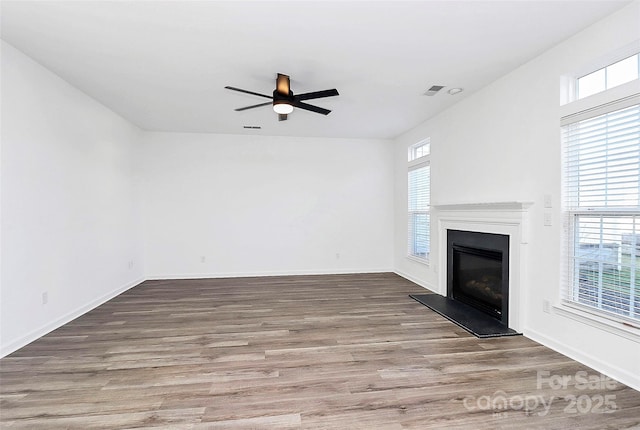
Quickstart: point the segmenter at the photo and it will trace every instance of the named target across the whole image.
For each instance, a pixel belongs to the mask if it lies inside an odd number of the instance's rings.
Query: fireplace
[[[507,327],[509,323],[509,235],[459,230],[447,230],[447,298],[461,302],[473,307],[496,319]]]

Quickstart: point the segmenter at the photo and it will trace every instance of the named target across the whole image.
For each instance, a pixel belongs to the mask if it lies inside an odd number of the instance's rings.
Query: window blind
[[[640,104],[627,107],[567,124],[562,127],[564,152],[564,213],[566,217],[565,246],[565,263],[562,297],[564,301],[584,306],[603,314],[640,321]]]
[[[420,164],[411,168],[408,173],[408,254],[415,257],[420,258],[427,259],[430,249],[430,216],[429,212],[430,206],[430,166],[427,164]]]

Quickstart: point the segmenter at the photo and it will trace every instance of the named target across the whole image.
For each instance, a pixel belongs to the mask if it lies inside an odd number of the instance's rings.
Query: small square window
[[[420,158],[430,155],[430,141],[431,140],[427,139],[409,147],[408,156],[408,161],[413,161]]]
[[[578,97],[579,99],[604,91],[606,88],[606,75],[604,68],[578,79]]]
[[[636,55],[613,64],[606,68],[607,80],[606,85],[608,89],[631,81],[638,78],[638,55]]]
[[[581,99],[634,80],[639,78],[639,67],[640,55],[636,54],[632,56],[612,64],[581,77],[577,79],[577,98]]]

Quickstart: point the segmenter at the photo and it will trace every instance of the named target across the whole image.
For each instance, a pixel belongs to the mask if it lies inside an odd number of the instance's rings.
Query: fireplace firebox
[[[503,325],[508,326],[509,283],[509,236],[505,235],[479,232],[456,230],[447,230],[447,297],[473,307],[500,321]]]

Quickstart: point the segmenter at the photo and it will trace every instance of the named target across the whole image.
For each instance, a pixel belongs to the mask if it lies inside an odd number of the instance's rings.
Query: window
[[[564,181],[563,210],[567,220],[564,242],[566,246],[566,264],[562,299],[566,303],[585,307],[598,315],[624,321],[640,322],[640,99],[637,95],[588,110],[588,114],[581,112],[563,119]]]
[[[428,262],[428,258],[430,250],[430,149],[430,141],[427,139],[409,147],[408,160],[409,158],[408,169],[408,253],[409,257],[419,259],[419,261]]]
[[[640,54],[634,55],[578,78],[576,87],[577,91],[576,98],[580,99],[598,93],[639,78]]]
[[[417,144],[410,146],[408,153],[408,161],[410,162],[429,155],[430,153],[430,144],[429,139],[422,141]]]

